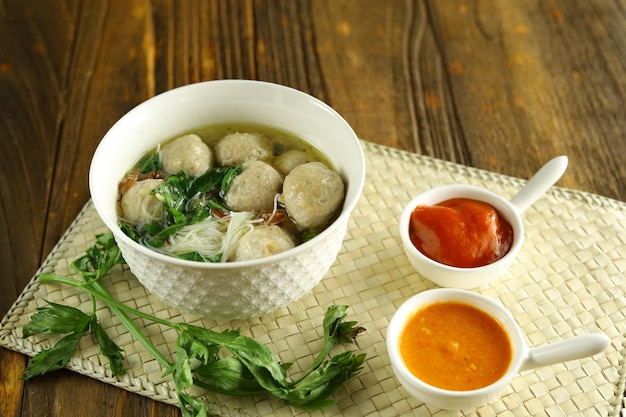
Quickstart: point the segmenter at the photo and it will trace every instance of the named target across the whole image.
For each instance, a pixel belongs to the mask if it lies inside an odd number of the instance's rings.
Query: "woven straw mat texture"
[[[326,277],[307,296],[273,313],[253,319],[225,322],[204,319],[172,309],[149,294],[125,268],[117,267],[102,281],[119,300],[143,311],[173,321],[184,321],[218,330],[240,327],[242,332],[269,346],[281,361],[294,363],[288,373],[294,378],[309,366],[321,346],[321,325],[324,312],[331,303],[349,305],[347,320],[355,320],[367,329],[353,344],[336,347],[337,352],[345,350],[367,353],[363,371],[335,394],[336,404],[311,415],[388,416],[412,415],[515,416],[541,415],[556,416],[619,416],[625,386],[626,282],[626,204],[590,194],[554,187],[523,214],[527,237],[517,260],[503,278],[476,291],[501,302],[513,313],[532,347],[596,331],[610,336],[612,345],[600,355],[523,372],[515,377],[500,397],[476,409],[451,412],[428,407],[409,395],[393,376],[385,346],[385,330],[396,309],[410,296],[436,286],[416,274],[403,253],[397,224],[403,207],[415,195],[430,188],[451,183],[466,183],[483,186],[510,199],[525,181],[364,142],[368,173],[364,192],[352,216],[341,253]],[[94,243],[94,235],[107,231],[89,202],[0,324],[0,345],[31,356],[55,343],[55,338],[22,337],[22,329],[31,314],[47,300],[75,306],[91,311],[90,297],[71,288],[38,283],[38,273],[53,273],[72,276],[68,265]],[[114,379],[90,337],[85,337],[67,368],[164,403],[178,404],[171,376],[163,377],[163,369],[133,339],[106,307],[100,306],[97,313],[108,334],[124,349],[128,373]],[[191,392],[205,399],[212,414],[239,416],[276,416],[309,415],[269,397],[237,398],[201,392]],[[143,331],[162,352],[175,352],[176,332],[137,320]]]

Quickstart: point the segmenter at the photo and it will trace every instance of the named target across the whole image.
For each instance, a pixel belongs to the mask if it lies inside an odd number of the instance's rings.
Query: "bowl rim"
[[[365,184],[366,170],[365,155],[359,138],[346,120],[334,109],[330,105],[311,95],[295,88],[271,82],[245,79],[222,79],[197,82],[184,85],[167,90],[151,97],[138,104],[120,117],[106,132],[97,146],[92,157],[89,174],[89,186],[94,206],[105,224],[112,232],[116,240],[120,239],[125,243],[144,255],[168,264],[207,270],[242,269],[281,261],[285,258],[291,258],[307,251],[319,241],[336,232],[337,228],[346,227],[351,213],[358,202]],[[189,90],[207,87],[211,85],[231,85],[242,86],[253,85],[271,89],[298,96],[326,112],[336,119],[350,135],[356,145],[357,154],[351,156],[357,159],[362,169],[359,178],[344,178],[347,187],[354,189],[354,198],[349,201],[344,199],[341,211],[335,220],[323,231],[312,239],[286,251],[266,257],[252,260],[212,263],[181,259],[152,250],[134,241],[122,231],[115,220],[101,214],[100,205],[101,201],[94,197],[93,189],[96,180],[94,167],[103,151],[108,137],[117,133],[116,129],[122,124],[153,104],[183,94]]]
[[[457,274],[482,273],[488,273],[495,269],[503,268],[514,260],[521,248],[525,239],[524,225],[520,213],[510,201],[487,189],[469,184],[448,184],[432,188],[412,198],[402,211],[399,224],[401,240],[406,251],[423,263],[435,268],[439,268],[444,271]],[[513,242],[511,247],[505,255],[497,260],[486,265],[475,267],[458,267],[441,263],[425,255],[414,246],[410,239],[409,230],[410,218],[414,209],[426,199],[433,198],[436,202],[427,204],[437,204],[453,197],[434,198],[438,195],[446,194],[471,193],[473,197],[466,197],[492,205],[513,227]],[[507,215],[508,211],[513,214],[512,219]],[[503,213],[500,207],[504,207],[507,212]],[[460,196],[456,198],[466,198]]]

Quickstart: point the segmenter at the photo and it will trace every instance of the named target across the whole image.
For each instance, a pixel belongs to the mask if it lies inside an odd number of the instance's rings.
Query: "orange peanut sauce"
[[[422,205],[415,208],[411,215],[409,233],[413,245],[422,253],[435,261],[448,265],[458,267],[474,267],[483,266],[494,262],[501,258],[510,250],[513,239],[513,232],[512,227],[499,213],[494,207],[487,203],[465,198],[454,198],[432,206]]]
[[[498,321],[480,309],[460,302],[437,302],[419,309],[408,319],[399,337],[399,348],[400,354],[409,371],[425,383],[445,390],[462,391],[478,389],[492,384],[505,374],[512,360],[512,347],[507,333]]]

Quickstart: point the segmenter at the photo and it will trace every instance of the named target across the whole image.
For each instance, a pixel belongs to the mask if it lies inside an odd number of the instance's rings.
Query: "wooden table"
[[[92,153],[107,129],[123,114],[147,98],[183,84],[212,79],[243,78],[270,81],[294,87],[322,99],[344,116],[362,139],[526,179],[551,157],[564,153],[570,157],[570,167],[558,185],[626,201],[626,4],[617,0],[481,2],[325,0],[290,1],[92,0],[5,0],[0,3],[0,163],[0,266],[0,316],[4,315],[89,197],[87,175]],[[28,361],[24,356],[0,348],[0,416],[179,416],[180,410],[65,370],[26,382],[19,379]]]

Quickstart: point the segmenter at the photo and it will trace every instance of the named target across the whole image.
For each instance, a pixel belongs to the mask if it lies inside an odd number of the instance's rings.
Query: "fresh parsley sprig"
[[[352,342],[363,329],[354,321],[344,322],[348,306],[338,305],[330,306],[324,315],[322,349],[315,358],[311,367],[297,380],[290,379],[287,372],[291,364],[279,362],[268,347],[249,337],[242,335],[239,329],[219,332],[186,323],[177,323],[162,319],[132,308],[114,299],[100,281],[113,266],[125,263],[111,233],[97,235],[95,245],[89,248],[84,256],[71,263],[81,279],[51,274],[42,274],[39,278],[42,283],[54,283],[67,285],[83,290],[93,298],[93,313],[86,314],[75,308],[53,303],[38,309],[24,329],[24,337],[34,334],[66,334],[52,348],[41,352],[32,359],[24,374],[25,379],[64,367],[75,351],[81,338],[90,332],[95,337],[103,353],[109,360],[113,375],[124,373],[122,350],[107,335],[95,316],[95,299],[104,302],[119,319],[138,342],[162,365],[165,375],[172,375],[178,396],[179,406],[184,417],[201,417],[207,415],[206,404],[185,392],[193,386],[219,393],[237,396],[271,395],[291,406],[303,409],[320,409],[335,403],[331,396],[345,383],[360,372],[366,355],[347,351],[328,358],[335,344]],[[178,333],[174,360],[160,352],[142,332],[129,315],[175,329]]]
[[[39,308],[31,318],[31,322],[23,328],[23,336],[27,337],[38,333],[52,335],[66,335],[51,348],[43,351],[34,357],[23,375],[24,380],[64,367],[71,358],[83,336],[91,332],[100,347],[102,354],[108,358],[113,376],[124,374],[126,369],[123,364],[122,349],[110,339],[98,321],[95,313],[88,315],[75,308],[54,303],[48,302],[49,306]]]
[[[34,334],[66,335],[51,348],[44,350],[33,358],[23,375],[23,379],[29,379],[47,372],[65,367],[71,358],[83,336],[91,333],[97,342],[103,355],[108,358],[113,376],[125,374],[125,368],[123,364],[122,349],[109,338],[97,319],[94,298],[91,314],[86,314],[75,308],[47,301],[48,306],[38,308],[36,313],[31,317],[30,322],[23,329],[23,336],[27,337]],[[109,271],[114,265],[124,263],[121,252],[113,239],[106,235],[98,235],[96,239],[96,244],[88,249],[85,255],[72,262],[71,266],[83,280],[85,284],[97,281]]]

